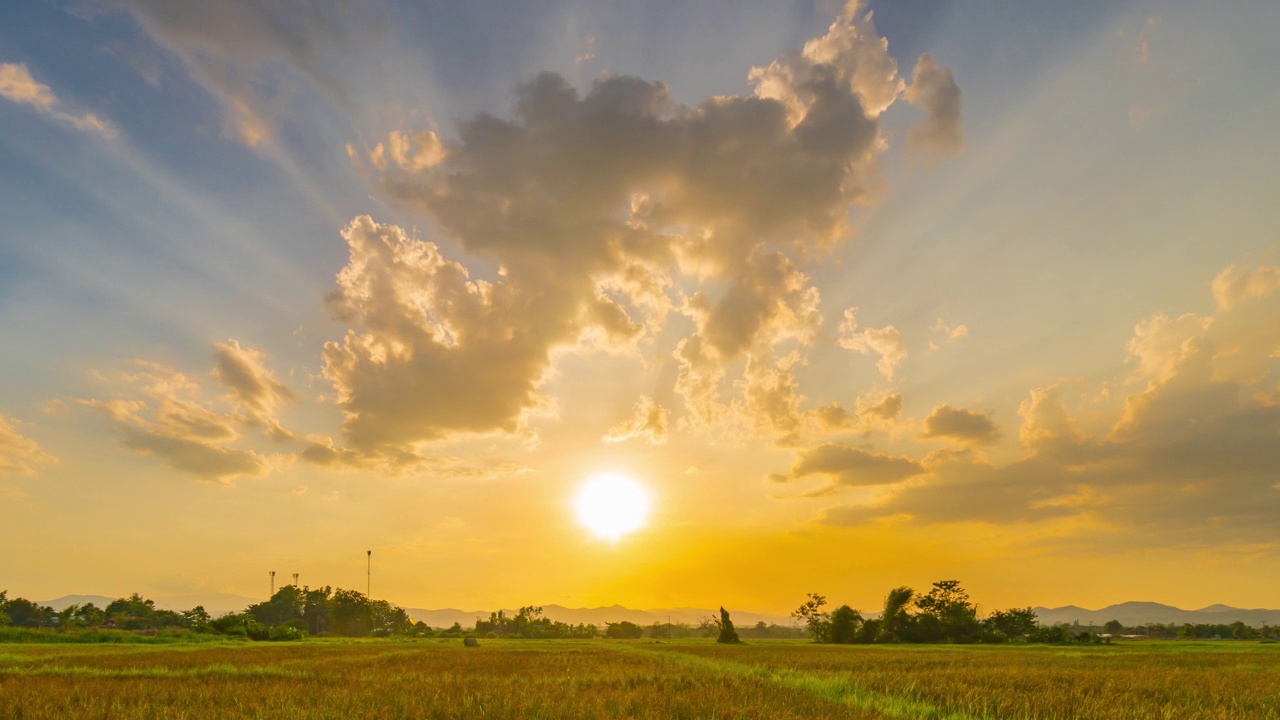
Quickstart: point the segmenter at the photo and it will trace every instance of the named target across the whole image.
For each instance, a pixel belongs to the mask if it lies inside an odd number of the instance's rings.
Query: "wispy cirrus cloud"
[[[91,132],[108,139],[116,137],[117,133],[113,126],[92,113],[76,114],[63,109],[64,103],[60,100],[51,87],[34,79],[25,64],[3,63],[0,67],[0,96],[12,102],[30,107],[49,118],[82,131]]]
[[[15,418],[0,414],[0,475],[13,474],[28,475],[35,474],[37,466],[58,463],[58,458],[47,451],[34,440],[21,434],[22,423]]]
[[[237,477],[259,477],[293,461],[290,454],[264,452],[254,447],[247,433],[260,434],[275,441],[293,439],[270,412],[279,399],[291,399],[294,395],[263,365],[264,355],[232,340],[215,347],[215,366],[211,377],[230,390],[229,397],[219,397],[208,391],[202,381],[156,362],[135,361],[131,370],[97,375],[111,393],[106,397],[78,399],[80,405],[97,410],[110,419],[121,436],[120,445],[136,454],[158,458],[168,467],[206,481],[229,485]]]

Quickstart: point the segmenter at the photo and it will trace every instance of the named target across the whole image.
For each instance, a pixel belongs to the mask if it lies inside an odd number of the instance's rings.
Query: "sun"
[[[607,472],[594,475],[582,486],[577,495],[575,505],[579,522],[600,538],[616,541],[623,535],[643,527],[649,508],[649,493],[644,487],[628,476],[619,473]]]

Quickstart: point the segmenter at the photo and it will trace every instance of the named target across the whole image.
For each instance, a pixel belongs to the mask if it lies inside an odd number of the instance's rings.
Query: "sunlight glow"
[[[625,534],[638,529],[644,524],[649,506],[649,494],[646,489],[630,477],[618,473],[608,472],[594,475],[582,486],[575,500],[578,521],[599,537],[615,541]]]

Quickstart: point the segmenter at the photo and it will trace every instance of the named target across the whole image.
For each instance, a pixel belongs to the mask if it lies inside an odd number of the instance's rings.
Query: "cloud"
[[[859,332],[856,316],[858,307],[852,307],[844,310],[844,318],[839,328],[839,336],[838,341],[841,347],[869,356],[874,354],[879,356],[876,369],[888,380],[893,380],[897,370],[907,358],[908,352],[900,332],[892,325],[887,325],[881,328],[868,328]]]
[[[1126,346],[1126,353],[1131,360],[1136,360],[1138,364],[1139,379],[1160,382],[1167,380],[1187,357],[1194,352],[1193,341],[1211,325],[1212,320],[1187,313],[1173,319],[1160,312],[1135,325],[1134,336]]]
[[[947,342],[955,342],[969,335],[969,330],[967,326],[963,324],[959,324],[952,325],[945,322],[943,318],[939,317],[931,328],[934,333],[941,333]]]
[[[1000,431],[988,415],[978,413],[962,408],[956,408],[946,404],[935,408],[925,420],[921,437],[926,438],[945,438],[971,445],[984,445],[994,443],[1000,436]]]
[[[349,39],[359,25],[360,15],[348,12],[342,3],[322,0],[301,7],[282,2],[202,2],[198,0],[117,0],[155,41],[181,59],[195,81],[208,90],[222,106],[224,134],[253,147],[269,142],[276,134],[276,120],[289,93],[288,77],[282,70],[291,71],[341,101],[345,99],[331,67],[333,54],[350,49]]]
[[[845,428],[853,426],[853,416],[837,402],[833,402],[828,405],[815,409],[814,414],[821,426],[829,430]]]
[[[247,402],[239,393],[252,389],[251,377],[260,380],[271,374],[235,374],[247,369],[265,372],[256,361],[262,356],[232,340],[215,347],[216,366],[212,374],[220,383],[232,388],[232,407],[220,407],[224,402],[205,390],[201,382],[166,366],[144,361],[134,361],[135,371],[96,375],[115,392],[113,398],[80,398],[79,404],[99,411],[111,420],[121,434],[121,444],[133,453],[158,458],[168,467],[206,481],[227,485],[237,477],[260,477],[291,460],[289,455],[269,454],[236,445],[245,442],[241,430],[262,426],[263,420],[251,413],[247,415],[234,412],[234,407]],[[284,430],[272,420],[268,420],[264,435],[277,440]],[[263,396],[250,396],[264,408],[271,407]],[[237,362],[250,363],[240,367]]]
[[[448,455],[425,456],[408,451],[390,452],[359,452],[336,445],[330,437],[309,437],[307,445],[299,455],[303,460],[317,466],[336,470],[351,471],[364,471],[396,476],[408,474],[423,475],[442,478],[456,478],[481,480],[528,474],[534,472],[534,468],[498,458],[488,458],[480,462],[470,462]]]
[[[124,427],[122,445],[139,454],[159,457],[169,468],[194,475],[200,479],[222,483],[239,476],[264,476],[272,466],[270,459],[255,452],[231,448],[171,433],[171,428],[155,430],[144,427]]]
[[[965,453],[932,456],[923,463],[927,472],[883,497],[877,504],[828,508],[819,521],[842,525],[898,516],[917,523],[979,522],[1009,524],[1068,517],[1081,521],[1075,542],[1150,544],[1208,547],[1225,543],[1274,544],[1274,519],[1280,508],[1275,469],[1280,466],[1280,395],[1275,386],[1276,361],[1280,356],[1280,288],[1270,282],[1274,267],[1231,267],[1218,276],[1212,287],[1220,309],[1211,317],[1154,315],[1138,324],[1126,350],[1138,366],[1139,384],[1109,421],[1091,413],[1110,428],[1103,433],[1089,432],[1077,419],[1060,385],[1033,389],[1018,411],[1023,421],[1018,435],[1028,457],[1002,466],[975,461]],[[984,416],[951,409],[945,416],[973,425],[959,435],[982,437]]]
[[[35,441],[21,434],[19,428],[23,425],[19,420],[0,414],[0,475],[18,474],[29,475],[34,474],[37,465],[58,463],[58,458],[46,451]]]
[[[904,84],[898,73],[897,61],[889,53],[887,39],[879,36],[869,12],[862,12],[862,2],[850,0],[824,36],[808,41],[800,52],[787,54],[765,67],[753,69],[749,77],[756,86],[758,95],[777,100],[785,105],[793,119],[802,118],[812,101],[811,82],[828,74],[843,87],[851,89],[872,117],[877,117],[891,106],[903,92]]]
[[[1096,441],[1090,439],[1081,430],[1062,399],[1060,386],[1054,386],[1031,389],[1030,396],[1020,404],[1019,415],[1024,419],[1019,431],[1019,439],[1023,446],[1039,455],[1047,457],[1071,466],[1099,459],[1102,449]]]
[[[901,517],[923,524],[973,521],[1000,524],[1034,521],[1065,516],[1079,510],[1072,503],[1078,499],[1078,491],[1069,472],[1053,463],[1040,460],[1023,461],[1000,467],[959,458],[932,469],[925,481],[899,486],[885,501],[870,505],[839,505],[827,508],[819,515],[818,522],[833,525],[856,525],[878,519]]]
[[[942,153],[959,153],[963,148],[962,95],[951,70],[940,66],[932,56],[924,53],[917,62],[911,85],[905,90],[905,100],[927,112],[927,119],[909,131],[909,141],[919,147]]]
[[[899,394],[879,394],[875,392],[861,394],[857,399],[855,412],[851,413],[835,402],[812,411],[822,428],[829,430],[849,429],[864,433],[869,433],[875,430],[891,427],[896,424],[902,413],[903,396]]]
[[[339,275],[338,288],[329,299],[336,315],[360,329],[349,331],[343,341],[325,344],[323,374],[337,389],[337,402],[346,415],[343,436],[356,452],[399,451],[412,444],[457,433],[514,432],[522,425],[524,413],[539,403],[537,388],[549,366],[551,348],[573,342],[592,321],[587,300],[571,289],[537,286],[545,291],[526,290],[524,277],[515,276],[499,282],[473,280],[464,265],[445,259],[435,244],[412,238],[397,226],[381,225],[366,216],[355,219],[342,233],[350,248],[350,262]]]
[[[857,406],[857,416],[865,422],[893,423],[901,416],[903,399],[901,394],[893,393],[885,395],[877,400],[872,396],[859,396]]]
[[[1280,292],[1280,267],[1244,267],[1232,265],[1222,271],[1212,282],[1212,292],[1219,310],[1225,312],[1242,303],[1262,299]]]
[[[274,420],[274,412],[278,405],[297,401],[297,395],[277,379],[274,373],[265,367],[264,362],[266,358],[264,354],[251,348],[243,347],[234,338],[214,347],[215,363],[213,373],[218,382],[229,391],[231,397],[246,410],[260,419]]]
[[[669,418],[669,411],[657,403],[650,396],[641,396],[634,408],[632,418],[625,420],[610,428],[604,439],[609,442],[620,442],[635,438],[647,438],[652,444],[661,444],[666,442],[668,436]]]
[[[824,444],[804,451],[799,455],[789,474],[770,476],[776,482],[788,482],[816,474],[828,476],[832,481],[832,489],[839,487],[857,487],[893,484],[924,473],[926,469],[918,462],[906,457],[877,454],[840,444]]]
[[[348,148],[354,164],[396,205],[426,214],[441,237],[499,270],[496,276],[477,273],[446,256],[439,243],[410,237],[401,230],[359,217],[343,233],[353,253],[334,295],[334,309],[354,326],[345,339],[325,346],[325,370],[346,413],[342,440],[355,452],[398,451],[464,433],[521,432],[528,413],[544,405],[538,391],[556,350],[590,351],[666,341],[677,368],[675,387],[689,425],[744,419],[761,433],[794,437],[804,417],[793,371],[821,326],[820,297],[802,263],[824,255],[849,233],[849,210],[870,197],[887,148],[879,116],[902,96],[904,85],[885,41],[856,3],[848,5],[825,35],[749,75],[753,95],[713,97],[693,106],[675,102],[665,84],[627,76],[601,76],[583,93],[557,74],[544,72],[517,86],[509,118],[483,113],[456,121],[453,133],[397,130],[370,148]],[[890,374],[905,352],[892,327],[866,334]],[[693,323],[682,336],[658,333],[673,310]]]
[[[30,74],[25,64],[0,63],[0,97],[16,103],[30,106],[45,116],[83,131],[93,132],[106,138],[113,138],[117,135],[114,128],[91,113],[80,115],[69,113],[59,109],[62,104],[52,89],[47,85],[38,82]]]

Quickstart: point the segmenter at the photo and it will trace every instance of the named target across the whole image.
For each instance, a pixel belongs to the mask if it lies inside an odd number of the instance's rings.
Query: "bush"
[[[299,628],[283,625],[269,629],[268,639],[271,641],[295,641],[302,640],[305,636],[305,632]]]
[[[252,618],[246,617],[242,626],[245,633],[251,640],[260,641],[265,641],[271,639],[271,628],[258,622]]]
[[[607,627],[605,636],[614,639],[630,639],[639,638],[643,636],[644,631],[643,627],[628,621],[622,621],[617,623],[606,623]]]

